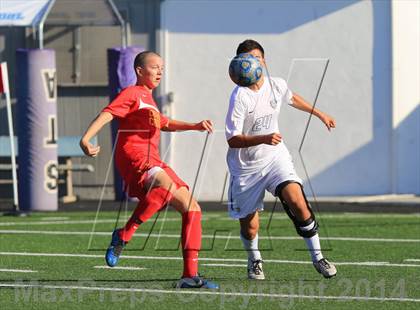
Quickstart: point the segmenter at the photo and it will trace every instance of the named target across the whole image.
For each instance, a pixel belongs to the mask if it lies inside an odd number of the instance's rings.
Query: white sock
[[[323,258],[323,255],[322,255],[320,242],[318,233],[316,234],[310,238],[302,238],[305,240],[306,244],[311,256],[312,262],[316,262]],[[302,227],[299,228],[304,231],[308,231],[312,229],[315,225],[315,221],[312,222],[312,223],[306,226]]]
[[[243,243],[244,247],[248,254],[248,259],[252,261],[259,260],[261,260],[262,259],[260,251],[258,249],[258,233],[256,236],[253,240],[249,240],[240,234],[240,237]]]

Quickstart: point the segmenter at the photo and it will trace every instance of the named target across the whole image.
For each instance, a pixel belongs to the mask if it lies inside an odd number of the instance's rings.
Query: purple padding
[[[109,91],[111,101],[119,94],[121,90],[136,83],[136,76],[134,70],[134,60],[137,54],[145,50],[143,47],[127,47],[126,48],[120,47],[111,48],[107,50],[108,60]],[[124,184],[114,164],[114,179],[115,199],[120,201],[125,199],[125,195],[123,190]],[[117,120],[112,121],[112,134],[113,146],[115,143],[118,126]]]
[[[54,211],[58,209],[58,193],[57,128],[57,85],[55,51],[47,49],[41,50],[17,49],[16,54],[16,83],[17,105],[18,137],[18,147],[19,151],[18,162],[18,176],[19,206],[22,211]]]

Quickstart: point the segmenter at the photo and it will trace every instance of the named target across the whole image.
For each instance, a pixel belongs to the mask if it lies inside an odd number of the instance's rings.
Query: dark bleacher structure
[[[73,191],[73,183],[72,174],[74,171],[81,172],[94,172],[94,167],[90,164],[72,164],[72,158],[85,156],[83,152],[79,146],[80,136],[62,136],[58,138],[58,157],[64,160],[66,164],[59,164],[58,167],[59,175],[63,176],[61,182],[65,182],[66,186],[66,195],[60,198],[63,203],[74,202],[77,198]],[[11,153],[9,136],[0,136],[0,157],[6,158],[10,158]],[[11,170],[13,166],[9,163],[2,163],[0,166],[0,170]],[[0,184],[12,184],[12,179],[0,179]],[[14,137],[15,141],[15,153],[18,157],[18,148],[17,137]],[[91,142],[97,145],[97,139],[96,137]]]

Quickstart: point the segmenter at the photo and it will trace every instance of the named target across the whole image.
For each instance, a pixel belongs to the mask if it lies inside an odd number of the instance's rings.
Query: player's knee
[[[307,205],[303,192],[303,190],[299,191],[298,191],[291,193],[286,193],[280,196],[279,195],[280,199],[284,200],[291,209],[298,211],[295,213],[300,213],[300,209],[302,211],[307,209]]]
[[[319,226],[314,216],[312,214],[311,217],[305,221],[296,221],[294,222],[297,233],[302,237],[306,238],[310,238],[317,234]]]
[[[302,208],[306,208],[306,204],[305,200],[302,196],[295,194],[297,195],[290,195],[292,196],[288,197],[287,202],[290,207],[298,210]]]
[[[310,238],[317,234],[319,226],[315,218],[315,216],[310,207],[306,202],[305,207],[301,209],[299,208],[293,210],[293,212],[286,201],[282,200],[283,207],[290,219],[292,220],[298,234],[305,238]],[[309,218],[305,215],[309,212]],[[302,220],[302,218],[307,218],[306,220]],[[305,212],[299,212],[303,210]]]
[[[182,201],[182,205],[181,212],[183,214],[187,212],[201,212],[201,208],[197,201],[193,198],[191,200],[189,199]]]

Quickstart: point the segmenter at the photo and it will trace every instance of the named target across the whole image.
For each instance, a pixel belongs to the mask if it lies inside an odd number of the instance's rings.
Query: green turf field
[[[304,242],[298,238],[290,221],[281,213],[275,213],[270,222],[270,211],[262,214],[260,245],[265,262],[264,269],[267,280],[256,282],[246,280],[246,254],[243,250],[238,235],[238,223],[227,218],[226,213],[206,212],[203,217],[203,250],[200,255],[200,272],[205,276],[219,283],[221,287],[219,291],[197,290],[174,290],[171,285],[179,278],[182,268],[181,252],[178,247],[181,223],[179,215],[173,212],[161,213],[157,222],[152,220],[141,227],[124,252],[118,268],[106,268],[103,256],[115,224],[116,212],[100,212],[97,217],[94,212],[60,212],[56,213],[38,213],[25,218],[0,217],[0,309],[312,309],[420,309],[420,214],[365,214],[347,213],[323,214],[319,216],[324,254],[337,264],[338,276],[328,280],[322,278],[311,265],[309,255],[304,249]],[[119,219],[121,224],[129,214],[124,212]]]

